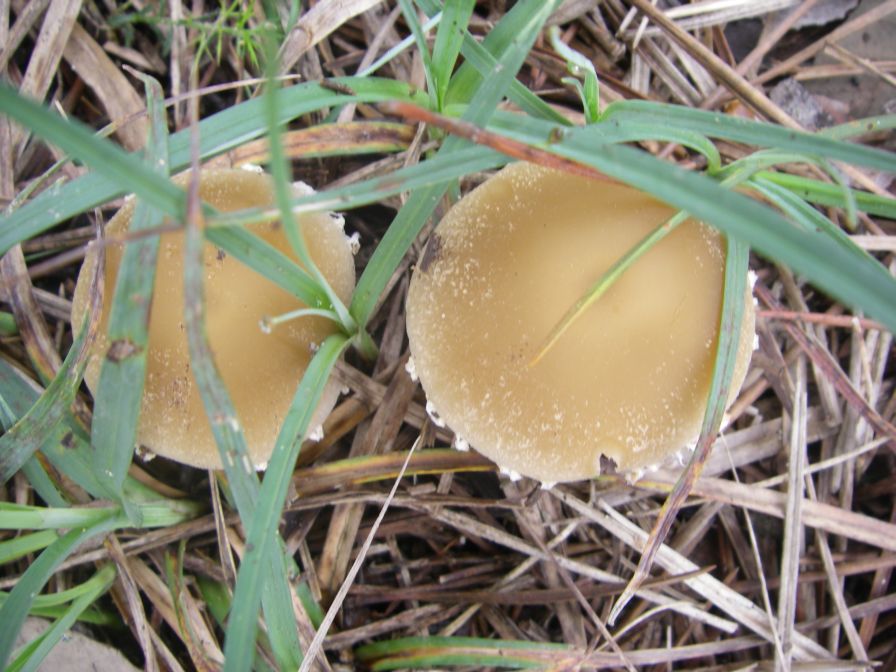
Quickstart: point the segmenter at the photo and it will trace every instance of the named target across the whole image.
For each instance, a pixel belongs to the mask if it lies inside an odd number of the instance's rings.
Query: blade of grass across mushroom
[[[144,173],[147,169],[139,158],[131,155],[127,171],[120,173],[110,170],[93,171],[65,185],[54,185],[25,205],[0,219],[0,252],[86,210],[133,191],[133,166]],[[340,90],[317,83],[306,83],[292,86],[283,93],[281,112],[283,123],[325,107],[331,107],[351,102],[381,102],[387,100],[425,100],[425,96],[404,83],[376,78],[349,78],[334,79]],[[261,99],[252,99],[213,115],[200,123],[201,133],[199,155],[204,161],[262,135],[266,129]],[[56,141],[59,135],[66,141],[69,125],[89,134],[79,123],[70,120],[65,121],[36,104],[23,98],[9,87],[0,84],[0,112],[32,128],[30,121],[36,118],[32,113],[36,108],[42,117],[49,116],[49,121],[61,126],[50,139],[68,152],[68,147]],[[188,131],[184,130],[169,136],[169,160],[171,173],[187,168],[190,162]],[[149,202],[167,214],[177,214],[146,192],[139,192]],[[182,199],[182,191],[168,192],[167,198]],[[118,158],[129,156],[110,142],[106,147],[114,146]],[[164,188],[160,182],[154,185],[164,190],[174,187],[166,179]],[[85,158],[70,152],[75,158]],[[79,133],[81,142],[85,133]]]
[[[71,604],[59,618],[37,638],[22,648],[16,657],[6,669],[6,672],[18,672],[22,670],[36,670],[48,653],[63,637],[79,618],[81,614],[109,589],[115,581],[116,573],[114,565],[106,564],[93,577],[79,586],[79,594],[72,600]]]
[[[108,327],[109,348],[103,360],[93,412],[92,433],[95,473],[103,474],[112,494],[124,504],[129,515],[136,516],[139,510],[129,505],[129,500],[121,495],[128,468],[132,462],[146,373],[149,319],[152,302],[157,256],[160,241],[158,236],[150,235],[130,242],[124,248],[110,309]],[[168,179],[168,136],[162,88],[156,80],[144,76],[150,124],[146,162],[148,168],[163,178]],[[164,215],[139,198],[128,232],[136,235],[159,228],[164,223]],[[132,521],[139,526],[141,522],[136,518]]]
[[[65,558],[76,548],[88,539],[105,534],[117,528],[128,524],[127,518],[118,507],[110,507],[105,509],[99,519],[87,526],[74,528],[60,537],[43,551],[28,567],[18,580],[0,609],[0,622],[3,626],[0,630],[0,667],[4,668],[9,655],[12,651],[16,636],[21,628],[36,597]]]
[[[563,666],[564,654],[568,654],[574,658],[580,657],[572,647],[566,644],[509,640],[497,640],[468,637],[406,637],[364,645],[354,651],[357,659],[369,666],[372,670],[417,669],[450,666],[465,666],[480,668],[497,666],[502,668],[521,669]]]
[[[195,190],[188,198],[187,222],[184,241],[184,319],[193,374],[211,427],[241,520],[250,521],[259,503],[260,486],[248,454],[247,445],[232,402],[217,369],[205,330],[205,313],[203,289],[203,234],[199,226],[200,208],[195,174],[191,187]],[[269,578],[260,589],[258,597],[262,602],[271,633],[272,647],[280,668],[294,670],[301,658],[301,651],[295,627],[290,588],[287,578],[288,561],[282,552],[265,555],[265,569]],[[254,639],[255,621],[248,626],[252,630]]]
[[[239,569],[225,641],[225,670],[247,670],[254,648],[260,590],[269,583],[262,572],[267,571],[267,558],[277,554],[279,537],[277,531],[289,484],[302,441],[334,365],[350,342],[346,336],[334,333],[325,340],[313,357],[299,385],[277,439],[261,490],[258,503],[248,523],[246,549]]]
[[[601,123],[584,128],[568,129],[565,135],[549,146],[551,153],[593,168],[607,175],[645,191],[664,201],[689,212],[695,217],[715,227],[727,235],[737,237],[765,256],[788,266],[834,298],[862,310],[892,330],[896,329],[896,279],[878,262],[868,255],[860,257],[852,250],[826,236],[815,235],[794,225],[771,208],[736,191],[725,189],[709,177],[687,171],[658,159],[647,153],[627,146],[606,144],[589,133]],[[531,136],[531,143],[537,147],[544,133]],[[528,124],[545,123],[529,119]]]
[[[657,553],[664,542],[679,510],[686,500],[694,484],[699,477],[720,429],[726,408],[736,365],[744,307],[744,298],[747,293],[747,280],[749,261],[749,246],[737,238],[728,236],[724,281],[723,300],[715,362],[702,428],[691,459],[659,511],[657,518],[641,552],[641,557],[630,581],[614,605],[608,618],[609,624],[613,623],[649,575]]]
[[[377,247],[354,292],[350,311],[359,325],[364,326],[372,315],[390,277],[433,212],[437,203],[447,191],[450,182],[442,182],[412,192]],[[511,20],[516,31],[488,76],[478,81],[477,92],[461,118],[474,124],[484,124],[491,117],[522,64],[543,24],[559,2],[555,0],[544,3],[537,0],[522,0],[496,24],[492,34]],[[465,144],[460,138],[449,137],[438,150],[437,157],[451,156]],[[520,16],[524,16],[526,20],[520,22]]]
[[[279,212],[280,220],[290,244],[303,267],[323,294],[326,300],[306,304],[308,309],[339,324],[347,334],[354,335],[359,329],[342,301],[330,285],[311,256],[302,233],[300,224],[294,216],[291,206],[291,201],[294,193],[289,176],[287,160],[280,141],[281,131],[278,121],[278,113],[280,88],[274,77],[278,67],[274,45],[268,45],[269,77],[265,85],[265,92],[263,97],[269,128],[269,140],[270,166],[273,177],[275,202]],[[368,357],[375,356],[375,350],[363,353]],[[306,310],[297,311],[296,316],[305,315]],[[370,338],[358,340],[372,345]]]

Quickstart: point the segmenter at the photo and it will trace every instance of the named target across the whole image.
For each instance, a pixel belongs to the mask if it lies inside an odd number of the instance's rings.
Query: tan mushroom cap
[[[689,219],[643,257],[571,326],[536,365],[531,363],[545,339],[564,314],[618,258],[676,211],[632,188],[580,178],[522,162],[508,166],[454,205],[433,233],[413,275],[407,302],[407,324],[414,366],[428,398],[442,420],[464,440],[505,469],[546,482],[562,482],[598,476],[602,454],[614,460],[621,471],[633,471],[659,463],[697,440],[710,387],[723,292],[724,238],[704,224]],[[748,294],[732,398],[743,382],[753,345],[754,310]]]
[[[207,242],[204,253],[207,333],[216,364],[233,402],[246,439],[253,465],[265,466],[299,382],[313,354],[311,349],[337,329],[333,322],[319,317],[305,317],[285,323],[266,335],[259,327],[260,320],[304,307],[298,299]],[[150,320],[146,381],[137,440],[152,452],[200,468],[221,468],[221,461],[191,369],[183,316],[183,232],[162,233]],[[343,302],[348,302],[355,284],[354,259],[340,219],[323,213],[300,216],[301,230],[312,257]],[[232,169],[203,171],[200,181],[200,198],[222,212],[273,205],[273,186],[269,175]],[[102,361],[108,348],[107,338],[108,314],[123,249],[122,244],[110,244],[106,251],[104,308],[101,317],[101,336],[97,339],[84,377],[89,388],[96,393]],[[79,324],[88,308],[88,287],[98,258],[91,248],[83,264],[73,302],[72,323]],[[276,222],[252,225],[248,228],[279,250],[295,259],[282,227]],[[108,223],[105,234],[111,238],[126,232],[136,204],[131,198]],[[330,380],[310,427],[319,426],[335,405],[340,387]],[[172,180],[185,188],[189,175],[183,173]]]

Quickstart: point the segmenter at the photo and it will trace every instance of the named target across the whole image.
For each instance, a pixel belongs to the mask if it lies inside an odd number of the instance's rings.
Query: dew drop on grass
[[[263,316],[259,321],[259,327],[263,334],[272,334],[272,327],[270,318],[267,316]]]
[[[307,439],[311,441],[317,442],[323,439],[324,435],[324,430],[323,425],[318,425],[309,432]]]

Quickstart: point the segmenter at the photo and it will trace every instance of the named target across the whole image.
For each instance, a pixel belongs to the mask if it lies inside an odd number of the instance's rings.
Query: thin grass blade
[[[121,525],[127,524],[127,519],[117,509],[109,509],[107,516],[90,526],[72,529],[44,550],[28,568],[20,578],[0,609],[0,622],[3,626],[0,630],[0,667],[4,667],[13,647],[17,635],[22,626],[34,600],[61,563],[72,551],[85,541],[93,537],[104,534]]]
[[[446,102],[446,96],[456,62],[464,42],[465,33],[475,5],[475,0],[446,0],[443,12],[443,18],[438,28],[432,54],[432,75],[435,83],[436,109],[443,110]]]
[[[13,662],[6,668],[6,672],[33,672],[39,669],[41,663],[52,648],[57,645],[84,612],[88,608],[111,587],[115,580],[116,576],[114,565],[108,563],[90,579],[81,586],[80,594],[74,599],[68,609],[35,641],[25,646]]]
[[[328,337],[312,359],[298,388],[274,447],[256,508],[248,527],[247,549],[239,569],[225,641],[225,671],[247,669],[252,659],[257,632],[255,625],[263,586],[270,583],[263,573],[269,565],[268,557],[278,553],[277,530],[289,483],[303,438],[308,429],[313,413],[319,402],[333,366],[349,343],[346,336],[335,334]]]
[[[411,0],[397,0],[406,23],[411,30],[419,54],[420,54],[431,104],[438,105],[436,80],[434,78],[432,57],[427,43],[427,39]]]
[[[105,475],[110,491],[120,500],[128,468],[133,458],[145,379],[149,339],[148,333],[159,244],[159,236],[148,236],[126,244],[121,260],[109,314],[108,335],[109,348],[103,360],[93,413],[92,438],[95,472]],[[146,95],[150,121],[150,135],[148,139],[146,167],[163,179],[168,179],[168,135],[164,107],[164,95],[157,81],[146,77]],[[129,229],[133,233],[154,229],[163,225],[165,215],[143,200],[138,200]]]
[[[543,668],[559,663],[563,658],[563,654],[573,652],[570,646],[558,643],[531,642],[505,639],[497,640],[469,637],[406,637],[397,639],[360,646],[355,652],[357,659],[375,670],[414,669],[426,669],[449,666],[466,666],[475,668],[496,667],[515,669]]]
[[[701,474],[705,462],[717,437],[727,405],[736,365],[741,336],[741,326],[747,294],[747,281],[749,258],[749,246],[738,238],[729,237],[725,268],[723,302],[716,355],[704,419],[696,447],[687,467],[682,473],[662,507],[641,552],[641,557],[632,578],[612,608],[608,620],[612,624],[649,575],[657,553],[664,542],[680,508],[685,502],[694,484]]]
[[[243,520],[250,519],[257,504],[260,486],[249,457],[246,442],[233,404],[217,369],[205,331],[205,309],[203,299],[203,269],[202,258],[203,236],[194,215],[187,218],[184,249],[184,298],[185,322],[192,369],[237,507]],[[295,628],[287,626],[294,621],[289,585],[286,581],[286,568],[282,554],[271,554],[266,567],[271,575],[259,594],[265,605],[265,613],[273,630],[284,635],[274,644],[274,650],[282,667],[296,667],[301,656]]]
[[[800,198],[816,205],[838,207],[845,208],[846,204],[842,188],[838,185],[787,173],[766,171],[760,171],[756,173],[755,178],[773,182],[786,188]],[[890,198],[853,189],[852,193],[856,206],[860,211],[873,215],[896,220],[896,199]]]
[[[6,482],[25,464],[40,447],[64,435],[64,422],[70,415],[70,408],[81,380],[86,362],[84,347],[89,329],[84,324],[57,375],[36,401],[0,439],[0,482]],[[15,395],[14,391],[6,387],[5,382],[13,384],[16,377],[9,364],[0,359],[0,390],[8,401],[13,412],[11,396]],[[28,392],[19,388],[18,392]],[[14,404],[20,408],[22,404]]]
[[[54,186],[12,213],[0,219],[0,250],[4,250],[86,210],[133,191],[128,175],[96,171],[89,173],[69,184]],[[340,91],[315,83],[298,84],[284,91],[280,110],[282,124],[324,107],[333,107],[353,102],[381,102],[394,99],[422,102],[426,100],[425,95],[400,82],[375,78],[348,78],[333,79]],[[205,160],[261,136],[266,130],[261,99],[252,99],[213,115],[200,123],[200,159]],[[169,159],[171,173],[182,170],[190,164],[189,132],[185,130],[169,136]],[[0,112],[7,114],[5,99],[19,97],[6,87],[0,94]],[[159,210],[170,212],[157,201],[149,199]],[[133,163],[146,170],[138,158],[131,157]],[[178,195],[171,193],[169,197],[184,198],[178,189]],[[59,118],[45,111],[55,123]],[[342,93],[343,88],[351,93]]]
[[[819,156],[852,164],[889,172],[896,173],[896,157],[892,153],[863,145],[845,142],[819,134],[805,133],[773,124],[679,106],[643,101],[620,101],[610,105],[604,113],[602,123],[619,118],[651,124],[674,126],[681,129],[686,129],[711,137],[737,141],[760,147],[773,147],[779,150],[790,151]]]

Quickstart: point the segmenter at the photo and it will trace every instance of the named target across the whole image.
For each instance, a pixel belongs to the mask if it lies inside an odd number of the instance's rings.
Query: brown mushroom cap
[[[257,467],[266,464],[299,382],[313,354],[311,349],[338,328],[333,322],[320,317],[305,317],[285,323],[266,335],[259,326],[261,319],[304,307],[298,299],[207,242],[204,250],[206,327],[211,349],[244,431],[251,460]],[[220,458],[191,369],[183,315],[183,232],[162,233],[150,320],[146,379],[137,440],[153,452],[199,468],[221,468]],[[301,230],[311,255],[339,297],[348,303],[355,283],[353,256],[340,220],[324,213],[300,216]],[[269,175],[234,169],[203,171],[199,190],[201,199],[223,212],[273,205],[274,193]],[[99,382],[101,362],[107,350],[108,313],[123,249],[122,244],[111,244],[106,247],[105,292],[100,332],[84,377],[89,388],[95,392]],[[72,322],[79,324],[88,308],[88,288],[98,258],[91,248],[83,264],[73,302]],[[250,225],[250,230],[285,254],[295,259],[280,222]],[[126,232],[136,204],[131,198],[106,226],[106,235],[111,238]],[[334,406],[340,390],[335,381],[329,381],[310,427],[319,426]],[[183,173],[172,180],[185,188],[189,175]]]
[[[640,259],[570,327],[537,364],[531,363],[545,339],[564,314],[618,258],[676,211],[630,187],[590,180],[524,163],[515,163],[498,173],[454,205],[433,233],[413,275],[407,301],[407,324],[414,365],[428,398],[443,421],[465,441],[504,468],[546,482],[570,481],[599,475],[601,455],[614,459],[620,470],[631,471],[657,464],[697,440],[711,383],[723,291],[725,240],[710,227],[689,219]],[[753,342],[754,311],[748,294],[732,398],[745,377]]]

